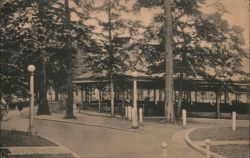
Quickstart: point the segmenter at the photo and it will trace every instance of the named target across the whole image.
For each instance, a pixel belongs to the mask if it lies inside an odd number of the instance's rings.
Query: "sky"
[[[249,40],[250,36],[249,27],[250,22],[249,19],[250,15],[249,14],[250,11],[249,6],[250,1],[248,0],[207,0],[208,4],[207,3],[204,7],[204,11],[213,11],[211,6],[214,6],[210,4],[213,4],[219,1],[224,6],[227,11],[228,12],[223,15],[223,18],[227,20],[231,25],[236,25],[240,26],[244,29],[243,36],[245,41],[245,45],[243,47],[247,52],[249,57],[250,57],[249,48]],[[243,70],[246,72],[250,73],[250,63],[249,59],[244,59],[243,62]]]
[[[212,3],[219,2],[224,5],[224,6],[228,13],[225,13],[223,16],[224,19],[228,20],[228,22],[232,25],[237,25],[241,26],[244,30],[244,38],[246,42],[245,43],[245,48],[249,48],[249,0],[209,0],[207,5],[204,6],[204,10],[208,10]]]

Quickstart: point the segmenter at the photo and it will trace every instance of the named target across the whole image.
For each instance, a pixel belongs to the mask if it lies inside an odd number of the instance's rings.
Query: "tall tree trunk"
[[[69,119],[76,118],[73,113],[73,86],[72,65],[72,55],[71,44],[70,29],[69,25],[70,21],[69,4],[69,1],[67,0],[65,0],[65,31],[67,35],[66,44],[66,51],[68,54],[68,59],[67,82],[67,94],[66,111],[65,119]]]
[[[110,0],[107,2],[109,3],[108,10],[108,16],[109,30],[108,28],[109,34],[109,59],[110,65],[109,70],[110,68],[109,72],[110,78],[110,91],[111,107],[111,116],[115,116],[114,103],[114,91],[113,74],[113,56],[112,39],[112,32],[111,15],[111,7]]]
[[[166,74],[165,83],[165,117],[167,117],[167,121],[173,123],[175,122],[174,108],[173,103],[173,57],[172,38],[172,23],[171,12],[170,1],[172,0],[165,0],[164,6],[165,8],[165,40],[166,62],[166,71],[165,76]]]
[[[45,52],[41,52],[44,54],[42,54],[41,63],[41,77],[42,79],[40,83],[40,91],[39,102],[38,106],[37,115],[49,115],[50,113],[48,104],[47,95],[47,86],[46,69],[45,56]]]
[[[85,102],[84,101],[83,88],[82,84],[81,86],[81,103]]]
[[[41,74],[40,89],[40,93],[38,106],[37,115],[46,115],[50,114],[49,109],[47,97],[47,85],[46,70],[45,55],[45,51],[43,50],[41,50],[42,55],[41,58]],[[42,23],[44,22],[44,1],[39,1],[38,4],[39,13],[39,17]]]

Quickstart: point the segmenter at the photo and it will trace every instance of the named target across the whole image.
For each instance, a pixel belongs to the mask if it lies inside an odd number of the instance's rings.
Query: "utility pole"
[[[173,98],[173,59],[172,36],[172,27],[171,8],[170,6],[171,0],[165,0],[164,6],[165,12],[165,47],[166,55],[165,62],[166,60],[165,85],[165,117],[166,117],[168,122],[174,123],[175,121],[174,111]]]

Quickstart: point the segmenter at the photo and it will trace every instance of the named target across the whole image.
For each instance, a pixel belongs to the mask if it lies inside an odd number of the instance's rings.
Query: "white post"
[[[139,128],[138,118],[137,114],[138,116],[137,111],[137,82],[135,78],[133,81],[133,111],[132,115],[133,113],[132,120],[132,128],[137,129],[135,128]]]
[[[34,102],[34,75],[35,67],[34,65],[30,65],[28,66],[28,70],[30,73],[30,100],[29,115],[29,124],[28,133],[32,135],[33,133],[34,135],[33,124],[33,118]]]
[[[234,110],[232,113],[232,130],[235,131],[236,131],[236,112]]]
[[[205,141],[206,147],[206,158],[210,158],[210,148],[211,140],[210,139],[206,139]]]
[[[163,158],[166,158],[167,156],[167,152],[166,151],[167,147],[167,143],[163,142],[162,144],[161,142],[161,147],[163,151]]]
[[[186,125],[186,110],[184,109],[182,109],[182,114],[183,126],[185,129]]]
[[[139,111],[139,121],[141,125],[143,122],[143,110],[140,106]]]
[[[132,110],[131,106],[128,106],[128,120],[132,120],[132,115],[131,117]]]

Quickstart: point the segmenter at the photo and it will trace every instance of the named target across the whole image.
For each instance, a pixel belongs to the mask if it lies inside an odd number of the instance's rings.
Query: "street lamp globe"
[[[28,67],[28,71],[31,73],[35,71],[35,66],[33,65],[29,65]]]

